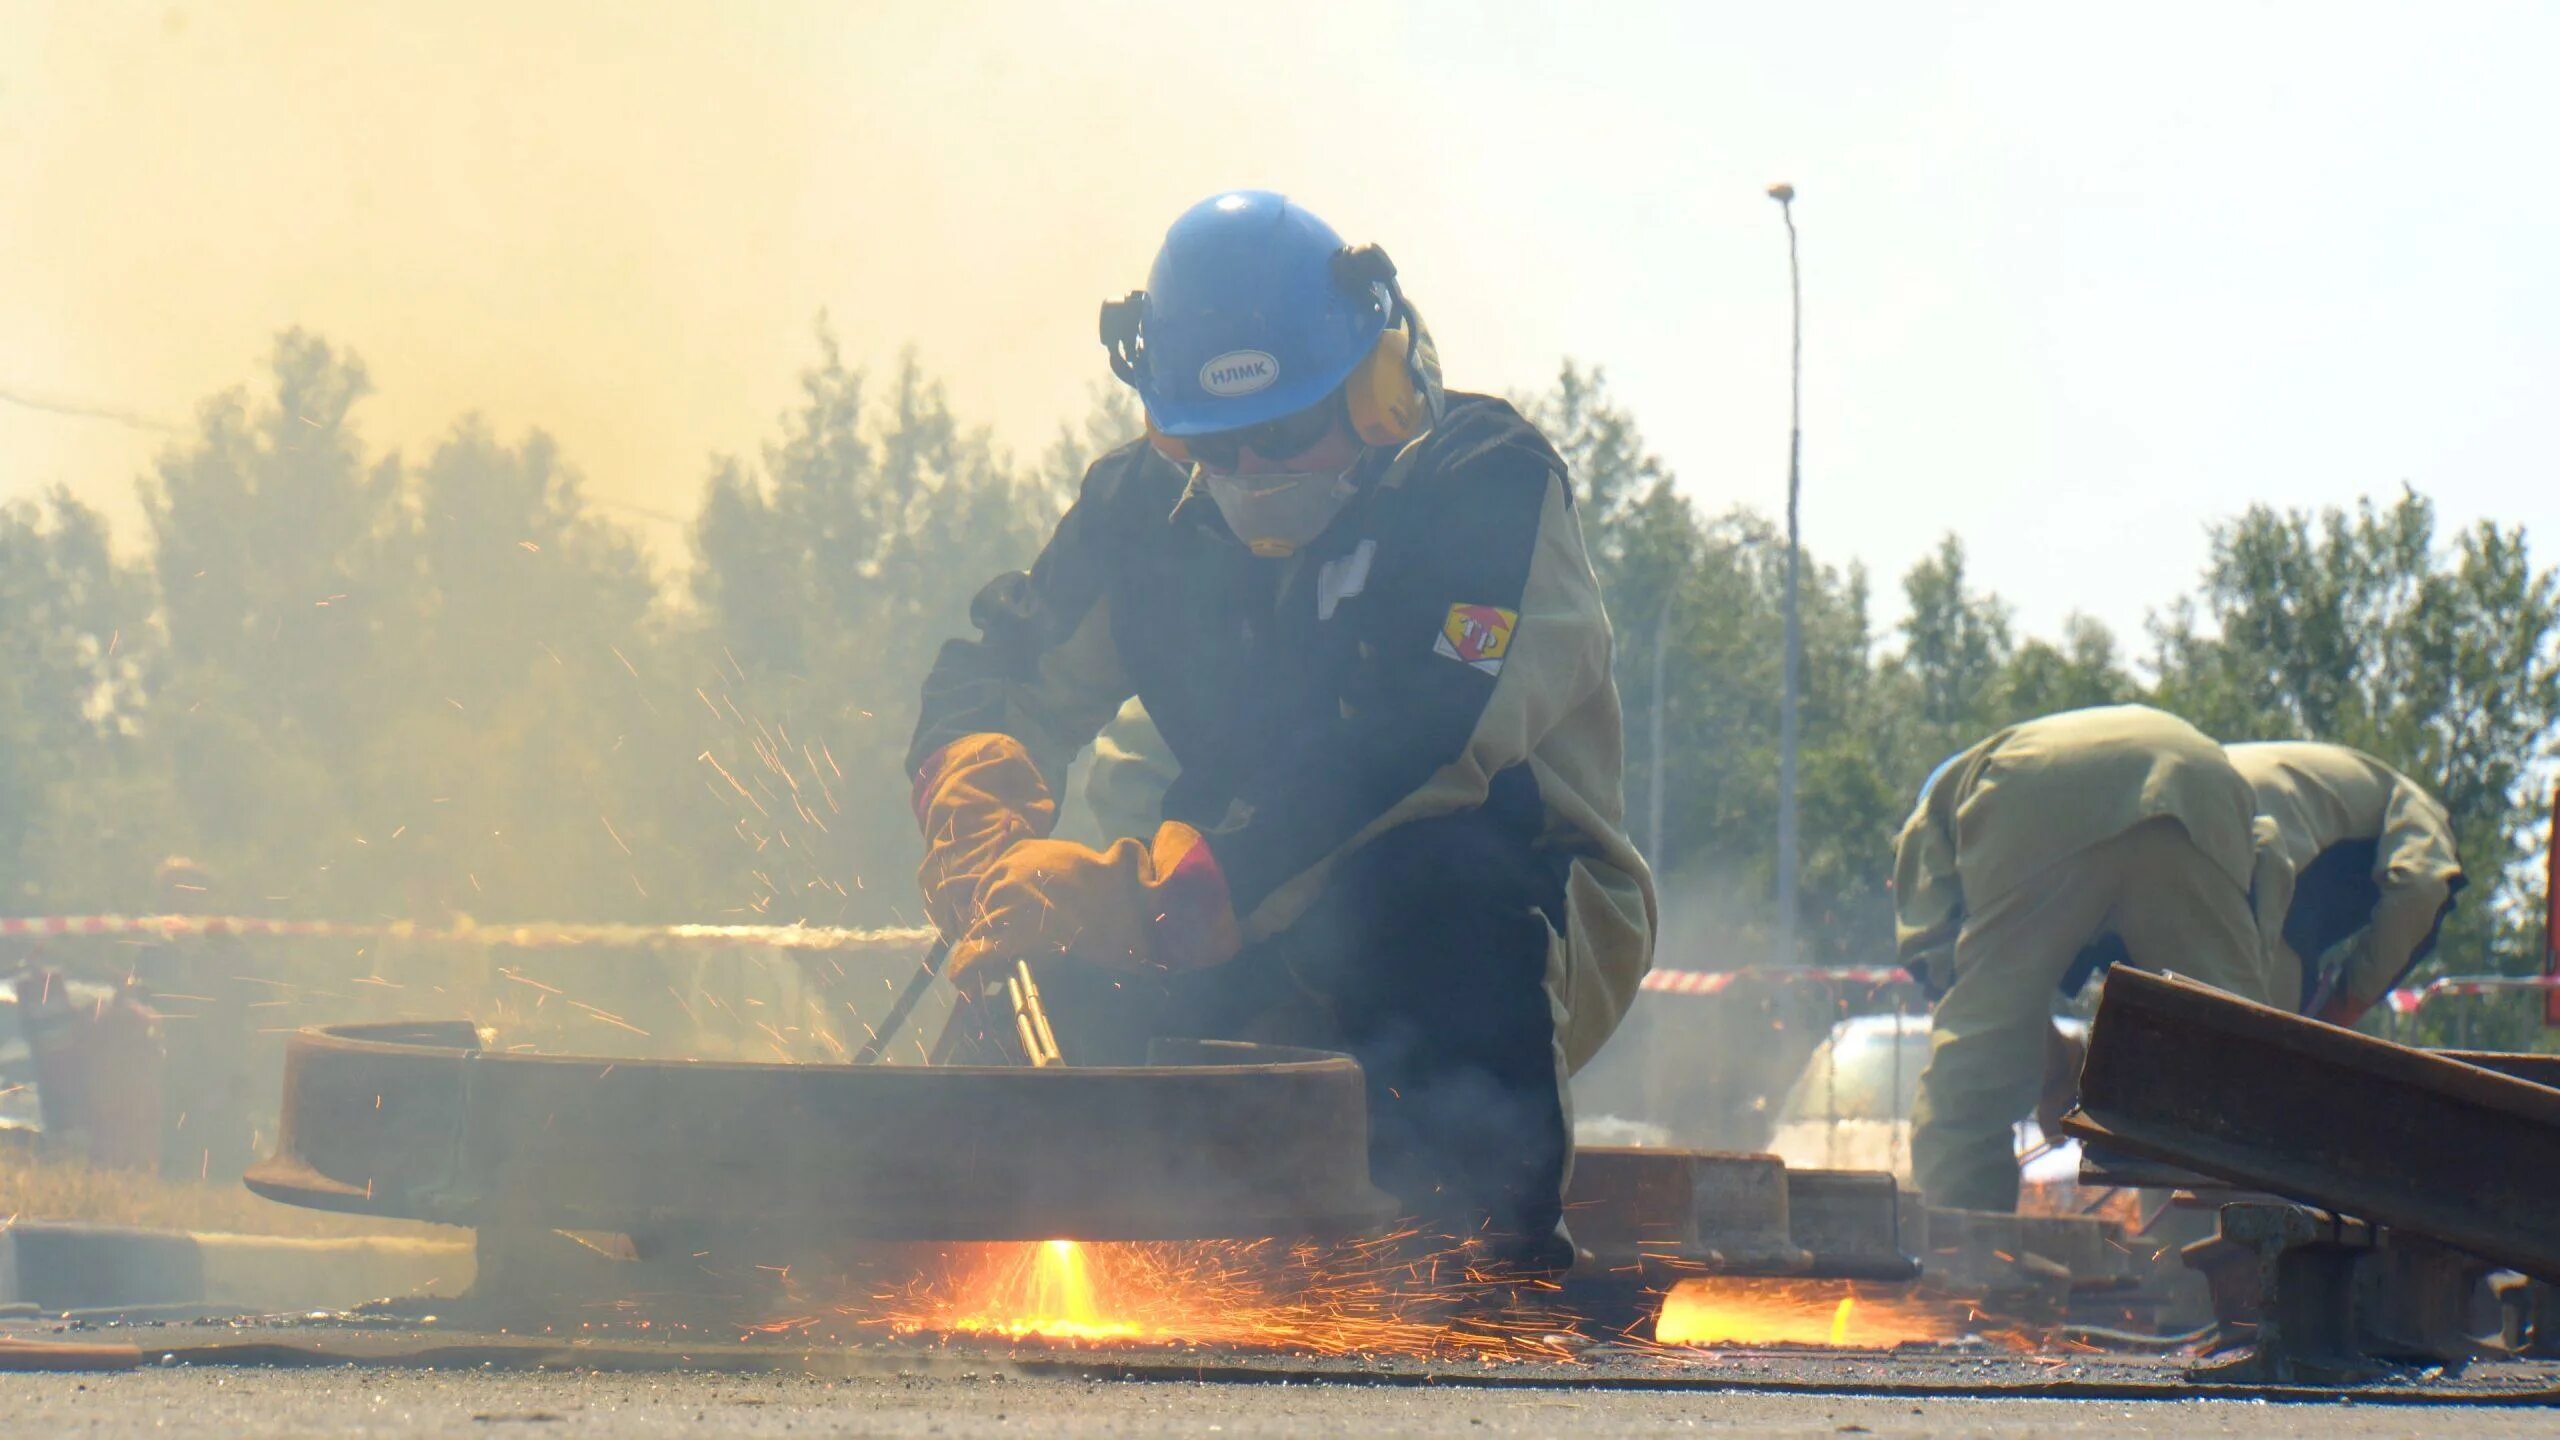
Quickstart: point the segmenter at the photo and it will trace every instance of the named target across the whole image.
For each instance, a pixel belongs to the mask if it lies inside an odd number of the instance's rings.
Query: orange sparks
[[[1729,1279],[1694,1279],[1679,1281],[1667,1295],[1655,1323],[1656,1343],[1673,1346],[1820,1346],[1871,1349],[1960,1338],[1966,1327],[1944,1307],[1909,1295],[1860,1294],[1842,1282]]]
[[[866,1316],[900,1334],[969,1335],[1066,1344],[1209,1345],[1327,1355],[1384,1354],[1556,1360],[1572,1359],[1584,1344],[1567,1320],[1554,1313],[1464,1307],[1476,1292],[1456,1256],[1412,1258],[1389,1241],[1330,1247],[1259,1242],[1052,1242],[961,1245],[945,1253],[940,1271],[880,1300]]]
[[[649,1031],[631,1023],[623,1017],[564,996],[565,1003],[585,1013],[590,1017],[600,1022],[646,1038],[650,1035]]]
[[[1025,1247],[980,1294],[985,1306],[975,1314],[956,1316],[949,1327],[962,1332],[1075,1341],[1137,1339],[1146,1333],[1139,1320],[1107,1317],[1095,1289],[1091,1265],[1081,1243],[1057,1238]]]
[[[707,750],[696,758],[701,761],[707,762],[734,791],[756,808],[759,814],[769,816],[769,811]]]

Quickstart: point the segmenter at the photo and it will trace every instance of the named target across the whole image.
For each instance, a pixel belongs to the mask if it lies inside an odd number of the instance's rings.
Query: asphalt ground
[[[1226,1440],[1319,1434],[1443,1436],[1568,1435],[1583,1437],[1738,1434],[1776,1436],[2302,1436],[2540,1436],[2560,1434],[2560,1412],[2344,1402],[2285,1404],[2232,1400],[2122,1401],[1658,1391],[1383,1387],[1340,1383],[1247,1385],[1182,1381],[940,1376],[821,1379],[801,1376],[591,1372],[559,1374],[177,1367],[108,1375],[0,1375],[0,1435],[464,1436],[537,1435],[1204,1436]]]
[[[979,1342],[795,1342],[634,1335],[627,1327],[561,1336],[498,1334],[409,1325],[310,1320],[209,1324],[6,1324],[0,1339],[89,1346],[139,1367],[110,1373],[0,1373],[0,1436],[200,1433],[231,1435],[749,1434],[923,1436],[1541,1435],[2028,1436],[2048,1434],[2426,1436],[2560,1435],[2560,1362],[2481,1364],[2459,1378],[2420,1374],[2358,1391],[2207,1391],[2182,1379],[2182,1358],[2128,1355],[2035,1355],[1975,1347],[1909,1347],[1891,1352],[1783,1350],[1671,1355],[1600,1347],[1570,1362],[1359,1360],[1197,1349],[1104,1350]]]

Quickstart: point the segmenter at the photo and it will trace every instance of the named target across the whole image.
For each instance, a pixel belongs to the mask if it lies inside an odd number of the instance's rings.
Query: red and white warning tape
[[[1752,967],[1730,971],[1652,970],[1641,980],[1641,989],[1651,992],[1710,997],[1744,981],[1761,980],[1840,984],[1886,984],[1909,980],[1906,970],[1889,967],[1804,968]],[[2430,1001],[2445,997],[2473,997],[2518,991],[2560,992],[2560,975],[2529,975],[2521,976],[2443,976],[2423,986],[2393,990],[2385,999],[2391,1011],[2410,1015]]]
[[[937,933],[926,926],[868,929],[770,925],[648,925],[562,923],[419,925],[414,922],[365,923],[234,916],[144,915],[0,917],[0,939],[262,937],[449,942],[517,948],[565,948],[583,946],[729,945],[825,951],[918,950],[931,943]],[[1694,996],[1714,995],[1746,980],[1875,986],[1909,980],[1908,972],[1896,967],[1788,968],[1752,967],[1726,971],[1655,969],[1642,978],[1643,991]],[[2439,977],[2422,987],[2393,990],[2386,999],[2390,1009],[2405,1016],[2433,999],[2522,991],[2560,992],[2560,975]]]
[[[2446,996],[2473,997],[2520,991],[2560,991],[2560,976],[2546,975],[2519,976],[2451,976],[2438,978],[2421,987],[2393,990],[2387,997],[2387,1003],[2395,1013],[2411,1014],[2430,1000]]]
[[[0,917],[0,940],[96,937],[188,938],[218,936],[436,941],[523,948],[715,944],[822,950],[918,949],[932,942],[935,932],[923,927],[871,929],[765,925],[668,925],[538,923],[497,925],[468,922],[438,928],[406,921],[376,924],[231,916],[86,916]]]

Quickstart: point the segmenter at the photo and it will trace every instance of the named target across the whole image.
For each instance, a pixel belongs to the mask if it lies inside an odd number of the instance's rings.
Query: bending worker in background
[[[1031,959],[1069,1063],[1136,1060],[1144,1034],[1323,1043],[1358,1057],[1369,1081],[1373,1175],[1415,1217],[1528,1271],[1570,1263],[1559,1207],[1570,1142],[1562,1082],[1614,1030],[1648,964],[1655,913],[1650,877],[1623,830],[1620,719],[1609,626],[1585,552],[1563,463],[1547,440],[1502,400],[1442,391],[1428,339],[1388,260],[1275,194],[1240,191],[1195,206],[1169,230],[1144,292],[1104,306],[1102,331],[1114,370],[1143,399],[1150,434],[1098,460],[1030,573],[997,577],[971,606],[979,638],[948,643],[929,676],[909,763],[928,849],[920,880],[964,991]],[[1153,836],[1099,850],[1048,838],[1067,765],[1133,694],[1161,732],[1175,772]]]
[[[2066,712],[2006,728],[1939,766],[1899,838],[1894,885],[1901,962],[1940,1000],[1933,1017],[1930,1059],[1919,1081],[1912,1144],[1915,1180],[1931,1207],[2014,1210],[2019,1186],[2012,1127],[2034,1108],[2047,1065],[2057,991],[2083,983],[2100,956],[2154,971],[2171,970],[2246,998],[2291,1007],[2297,984],[2290,973],[2274,975],[2252,895],[2255,872],[2282,862],[2255,820],[2255,797],[2219,745],[2179,718],[2141,706]]]
[[[2432,953],[2440,928],[2465,883],[2448,814],[2442,804],[2407,777],[2370,755],[2345,746],[2311,742],[2267,742],[2227,746],[2230,761],[2253,788],[2259,812],[2273,822],[2291,874],[2291,893],[2278,901],[2284,962],[2302,974],[2301,1013],[2350,1026]]]

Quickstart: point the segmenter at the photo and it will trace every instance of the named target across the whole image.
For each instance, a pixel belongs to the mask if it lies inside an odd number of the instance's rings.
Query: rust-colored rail
[[[1386,1220],[1391,1203],[1369,1183],[1363,1074],[1343,1055],[1221,1042],[1161,1042],[1149,1067],[823,1066],[677,1062],[492,1053],[468,1022],[338,1026],[301,1032],[288,1041],[279,1150],[246,1177],[255,1192],[291,1204],[460,1224],[648,1233],[711,1224],[866,1239],[1153,1239],[1353,1235]]]
[[[2092,1030],[2078,1107],[2064,1120],[2064,1131],[2106,1149],[2184,1167],[2306,1203],[2434,1238],[2546,1279],[2560,1279],[2560,1090],[2247,1002],[2191,981],[2119,968],[2109,974]]]

